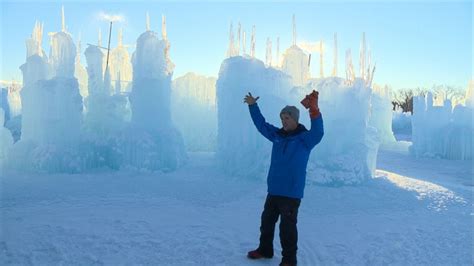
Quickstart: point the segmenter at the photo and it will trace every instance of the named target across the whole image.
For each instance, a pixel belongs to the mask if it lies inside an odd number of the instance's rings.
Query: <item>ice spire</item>
[[[334,56],[333,67],[332,76],[336,77],[337,75],[337,33],[334,33]]]
[[[98,46],[102,46],[102,37],[101,28],[99,28],[98,33]]]
[[[365,33],[364,31],[363,33],[361,43],[360,53],[359,64],[361,78],[365,79],[365,68],[366,50]]]
[[[266,45],[266,64],[267,66],[271,66],[272,64],[272,43],[270,39],[271,38],[267,38]]]
[[[276,66],[279,67],[280,65],[279,55],[280,47],[280,39],[281,38],[277,37],[276,56]]]
[[[323,48],[323,42],[321,39],[320,44],[320,77],[323,78],[324,78],[324,73],[323,56],[324,53]]]
[[[241,23],[239,22],[238,24],[237,39],[236,51],[236,55],[240,55],[240,50],[241,34]]]
[[[293,20],[292,18],[293,24],[293,45],[296,45],[296,25],[295,16],[293,13]]]
[[[255,30],[256,32],[255,27],[255,25],[253,25],[252,30],[251,40],[250,55],[251,57],[255,57]]]
[[[150,19],[149,14],[150,13],[146,12],[146,31],[150,31]]]
[[[229,40],[229,45],[227,53],[227,56],[230,57],[234,56],[234,39],[233,26],[232,21],[230,25]]]
[[[34,54],[37,54],[42,57],[43,55],[42,45],[43,29],[43,24],[38,21],[36,21],[32,32],[31,39],[27,40],[27,57],[28,57]]]
[[[118,47],[122,47],[123,45],[123,28],[120,28],[118,32]]]
[[[242,39],[242,43],[243,55],[247,54],[246,53],[246,33],[244,29]]]
[[[354,82],[355,76],[354,70],[353,66],[352,61],[351,49],[347,49],[346,52],[346,80],[350,83]]]
[[[76,51],[77,49],[76,60],[76,64],[80,64],[81,50],[81,33],[78,34],[78,39],[77,43],[78,43],[77,47]]]
[[[374,67],[373,67],[368,80],[367,85],[369,87],[373,86],[372,85],[374,74],[376,67],[376,63],[374,63]]]
[[[167,35],[166,22],[166,18],[163,14],[162,16],[162,38],[163,40],[167,40]]]
[[[367,66],[366,71],[367,71],[366,76],[367,76],[366,79],[368,81],[370,81],[371,77],[370,79],[371,73],[371,54],[370,45],[367,50],[368,52]]]
[[[65,18],[64,11],[64,6],[62,6],[62,11],[61,15],[62,27],[61,26],[62,30],[60,31],[65,32],[66,32]]]

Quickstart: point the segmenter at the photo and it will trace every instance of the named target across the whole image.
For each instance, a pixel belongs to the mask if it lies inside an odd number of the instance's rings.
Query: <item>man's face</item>
[[[298,125],[298,124],[290,115],[286,113],[282,113],[280,116],[282,123],[283,129],[286,131],[291,131],[296,129]]]

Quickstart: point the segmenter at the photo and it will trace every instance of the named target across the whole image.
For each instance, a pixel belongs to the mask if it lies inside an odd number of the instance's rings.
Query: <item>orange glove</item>
[[[310,117],[312,119],[314,119],[320,116],[320,113],[318,104],[319,92],[313,90],[313,92],[305,97],[301,102],[303,106],[307,109],[309,109]]]

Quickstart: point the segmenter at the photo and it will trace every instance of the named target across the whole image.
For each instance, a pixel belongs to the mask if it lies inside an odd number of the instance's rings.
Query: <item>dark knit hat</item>
[[[281,110],[280,115],[280,116],[284,113],[288,114],[289,116],[297,122],[298,122],[299,118],[299,111],[297,107],[293,106],[289,106],[287,105]]]

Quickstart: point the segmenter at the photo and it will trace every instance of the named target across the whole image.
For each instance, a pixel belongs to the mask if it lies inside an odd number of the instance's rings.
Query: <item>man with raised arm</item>
[[[297,242],[298,238],[297,221],[298,208],[303,197],[306,177],[306,168],[311,150],[320,142],[324,134],[323,121],[318,104],[318,92],[314,91],[301,101],[304,107],[308,109],[311,120],[311,127],[309,131],[303,125],[298,123],[299,117],[299,110],[294,106],[285,106],[280,113],[282,128],[278,128],[266,122],[260,111],[257,101],[259,97],[254,98],[251,93],[245,96],[244,102],[248,104],[251,117],[258,131],[266,138],[273,143],[270,167],[267,178],[268,192],[261,217],[260,236],[260,243],[257,249],[249,252],[247,256],[251,259],[273,258],[273,241],[276,222],[280,216],[280,240],[282,248],[282,260],[279,266],[289,266],[297,264]]]

